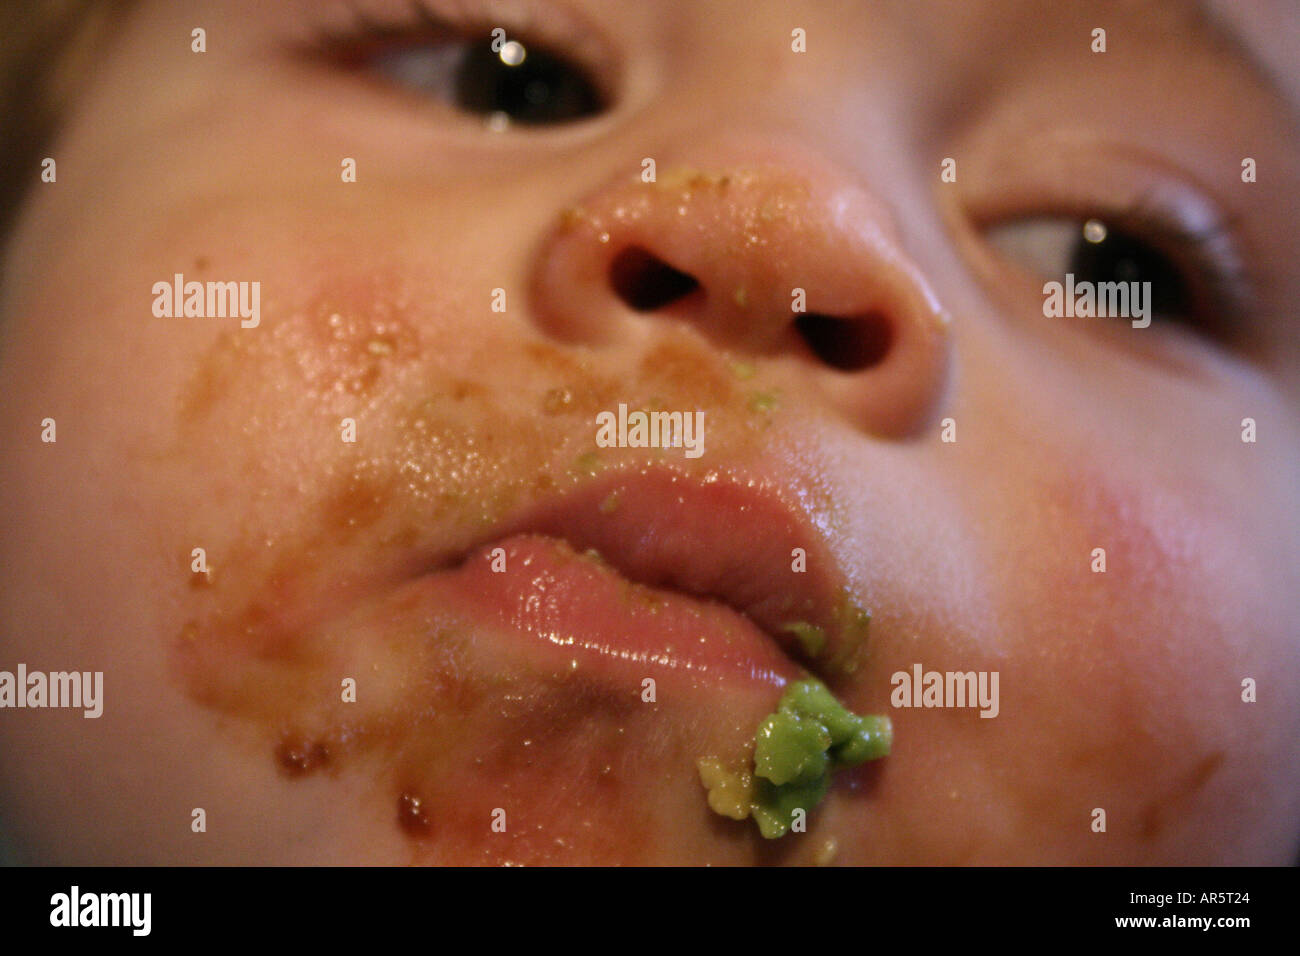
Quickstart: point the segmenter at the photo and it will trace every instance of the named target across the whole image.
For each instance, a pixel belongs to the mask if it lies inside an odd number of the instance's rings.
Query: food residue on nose
[[[708,793],[709,807],[718,814],[739,820],[752,816],[762,836],[772,840],[789,832],[797,811],[810,812],[827,794],[832,772],[888,755],[892,741],[892,723],[887,716],[857,716],[842,705],[821,681],[810,678],[792,684],[781,697],[777,710],[761,722],[756,733],[752,769],[728,770],[717,757],[705,757],[696,761],[701,780]]]
[[[732,177],[728,174],[711,174],[688,166],[675,166],[657,177],[654,183],[659,189],[675,192],[680,192],[688,196],[699,190],[708,189],[724,190],[730,183]]]

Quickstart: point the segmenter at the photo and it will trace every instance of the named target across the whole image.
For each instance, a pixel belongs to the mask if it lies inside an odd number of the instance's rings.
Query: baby
[[[1286,864],[1300,847],[1300,344],[1293,305],[1300,296],[1300,133],[1296,9],[1284,3],[720,0],[420,0],[143,2],[30,5],[8,48],[7,218],[0,300],[0,818],[13,860],[38,863]]]

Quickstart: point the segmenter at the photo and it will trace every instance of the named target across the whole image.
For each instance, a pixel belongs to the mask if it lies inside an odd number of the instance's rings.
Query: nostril
[[[892,342],[891,325],[885,317],[875,313],[850,319],[846,319],[814,313],[807,313],[799,316],[795,324],[800,335],[821,361],[842,371],[857,371],[874,366],[883,360]]]
[[[658,309],[687,296],[700,288],[700,283],[692,276],[674,268],[642,248],[629,247],[618,254],[610,264],[610,282],[618,296],[634,310],[643,312]]]

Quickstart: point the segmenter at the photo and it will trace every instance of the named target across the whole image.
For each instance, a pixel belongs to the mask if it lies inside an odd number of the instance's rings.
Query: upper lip
[[[463,549],[421,570],[421,574],[455,566],[495,542],[524,533],[561,538],[577,550],[594,549],[613,569],[634,582],[718,601],[741,613],[778,642],[788,655],[828,678],[856,667],[855,653],[865,637],[866,613],[854,600],[824,538],[788,489],[773,481],[727,473],[691,474],[663,464],[614,469],[511,515]],[[814,655],[789,626],[796,623],[815,626],[825,635],[825,646]]]

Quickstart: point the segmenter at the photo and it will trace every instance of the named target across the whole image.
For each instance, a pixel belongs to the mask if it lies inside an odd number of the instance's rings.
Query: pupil
[[[1151,312],[1169,315],[1187,315],[1190,303],[1190,297],[1181,274],[1166,258],[1146,243],[1108,228],[1100,242],[1089,242],[1081,235],[1076,242],[1069,269],[1079,281],[1104,282],[1150,282]]]
[[[527,85],[525,92],[525,97],[530,105],[544,105],[548,96],[550,95],[550,91],[546,83],[539,80],[534,80]]]
[[[483,115],[502,113],[518,123],[554,123],[578,119],[599,112],[601,102],[592,84],[576,69],[543,49],[528,44],[522,63],[512,66],[503,61],[500,53],[494,51],[489,37],[468,48],[457,72],[456,81],[456,97],[461,108]]]

